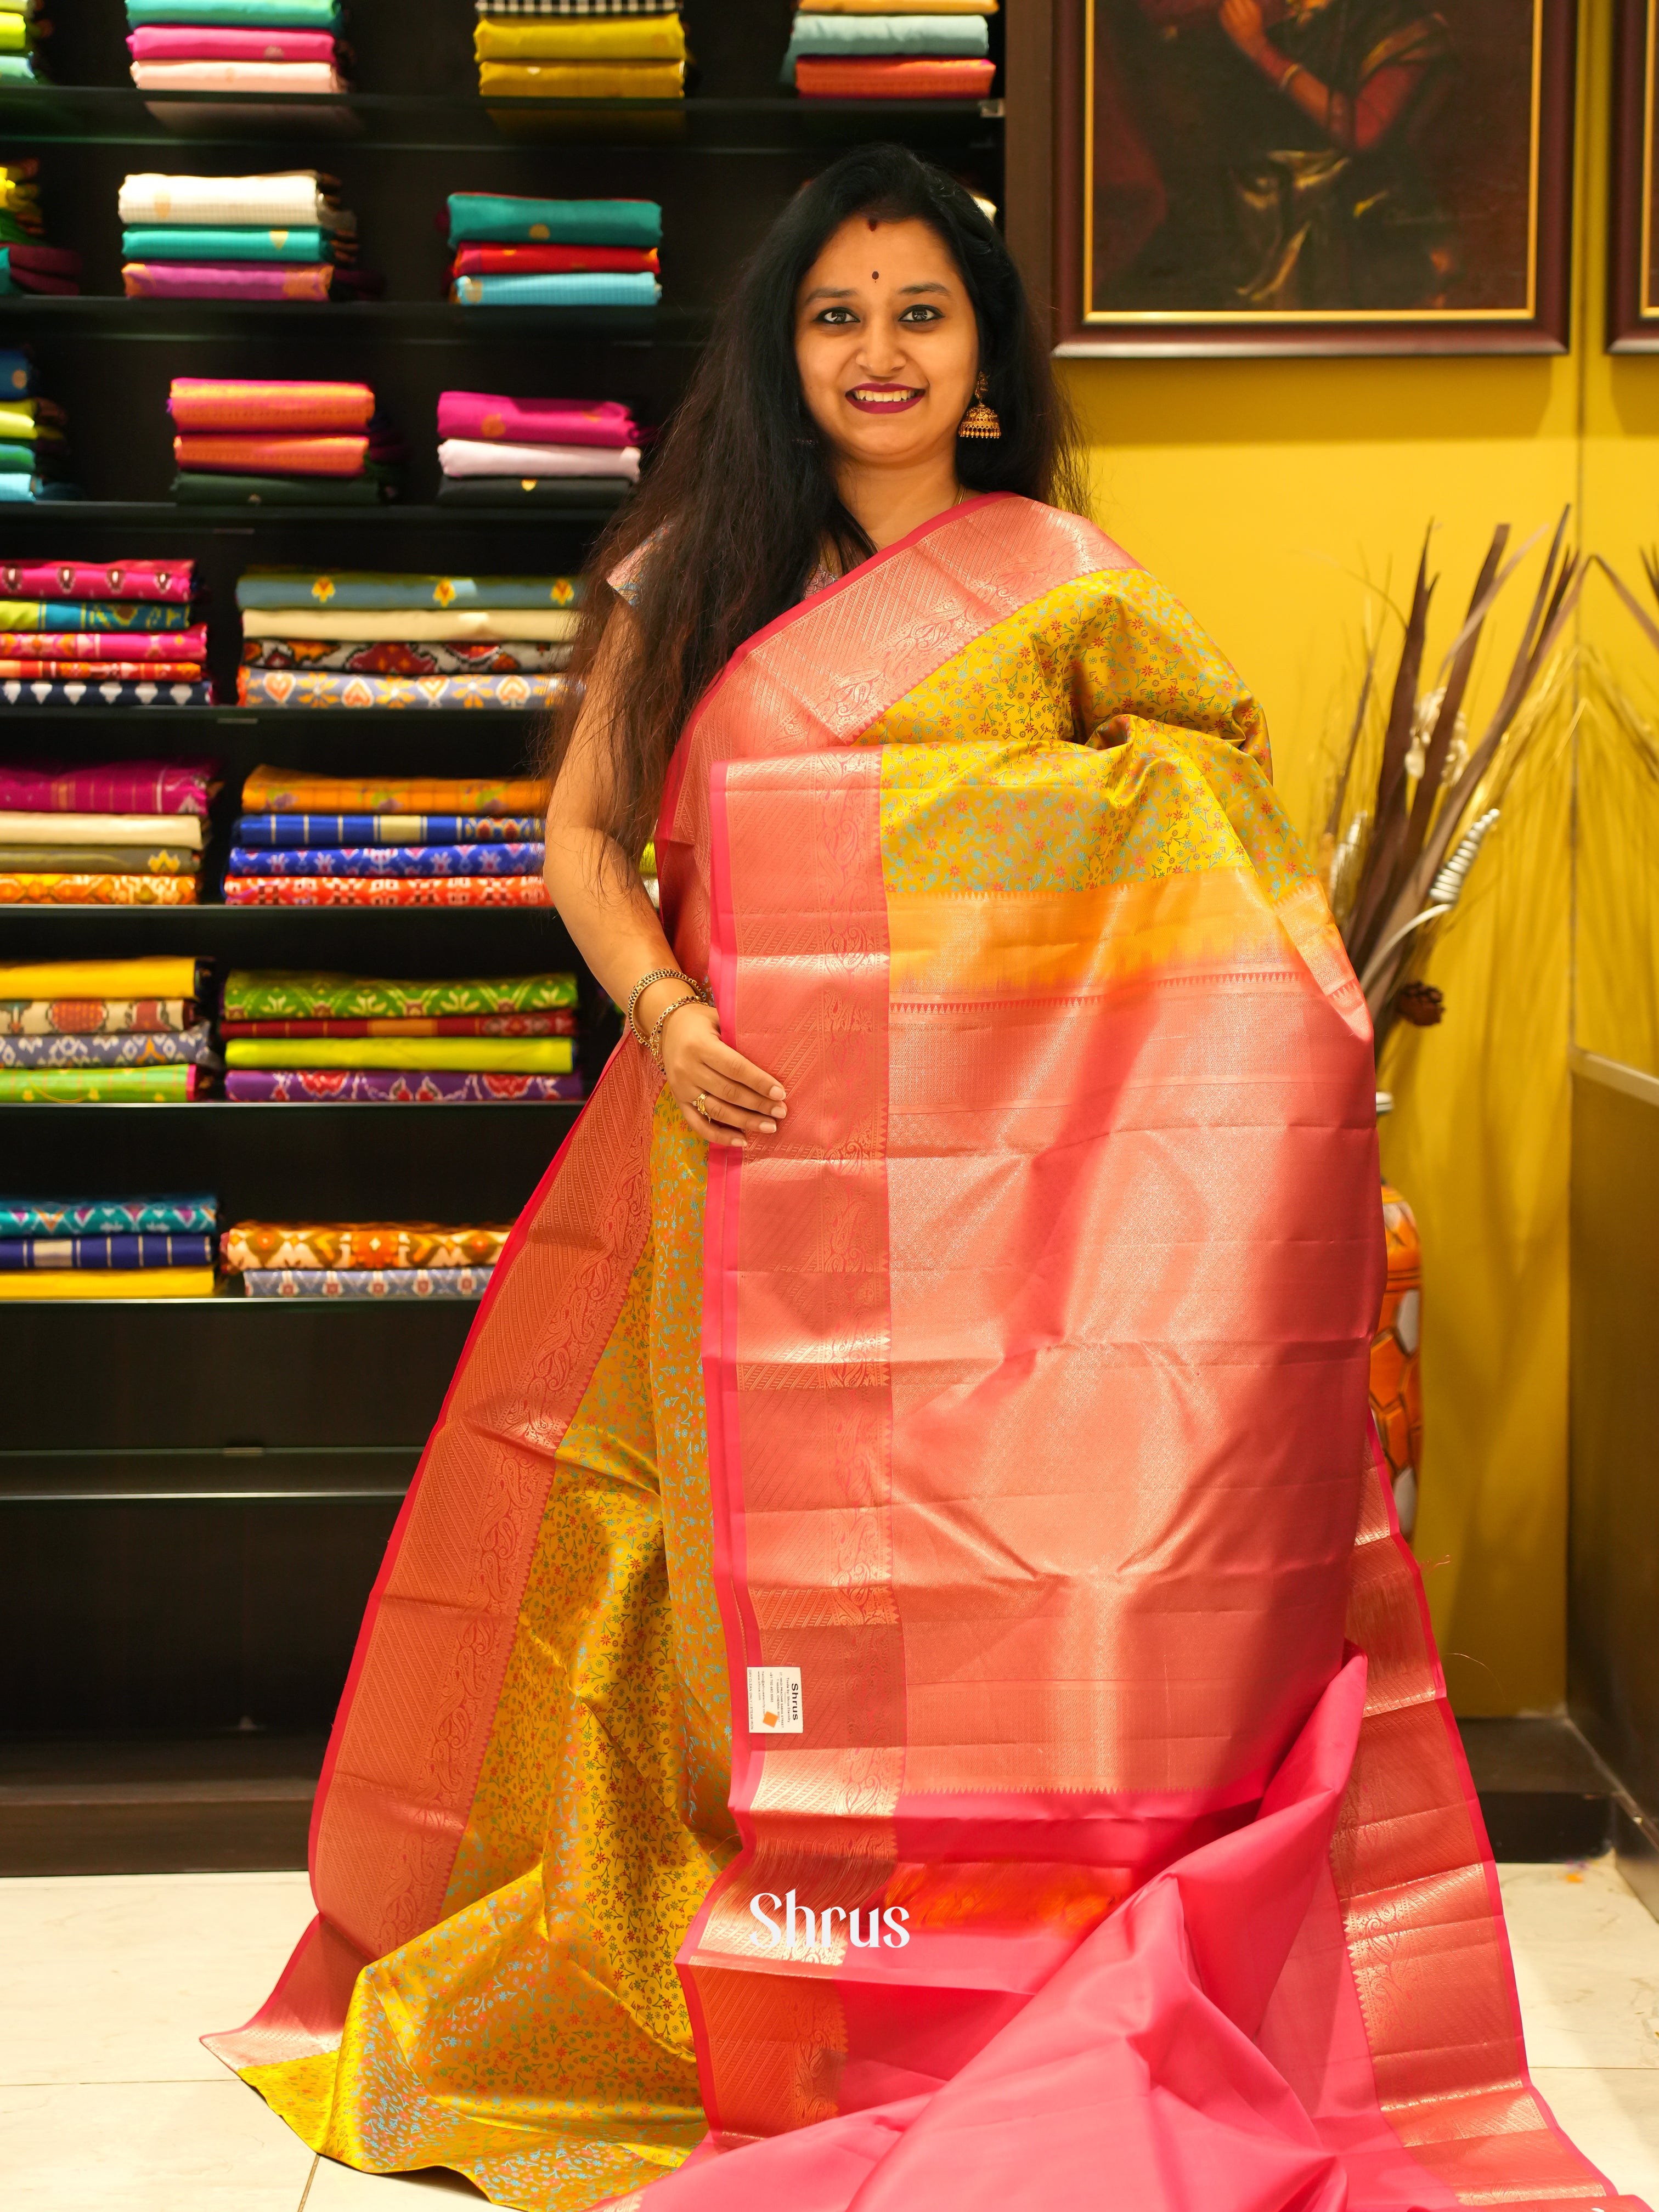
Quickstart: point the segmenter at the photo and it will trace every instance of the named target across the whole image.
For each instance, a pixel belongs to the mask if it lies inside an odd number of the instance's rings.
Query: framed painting
[[[1659,20],[1656,0],[1620,0],[1614,77],[1607,345],[1613,351],[1659,351],[1659,205],[1656,205],[1656,31]]]
[[[1054,0],[1055,289],[1061,353],[1146,356],[1561,351],[1567,346],[1575,41],[1573,0]]]

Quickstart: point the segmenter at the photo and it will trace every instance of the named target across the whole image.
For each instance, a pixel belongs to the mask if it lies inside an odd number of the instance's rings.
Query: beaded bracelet
[[[653,1061],[659,1070],[664,1066],[660,1040],[664,1028],[673,1014],[688,1006],[710,1004],[712,1000],[694,988],[692,992],[672,1003],[659,1018],[650,1035],[647,1048]]]
[[[648,973],[635,984],[629,1000],[625,1018],[627,1024],[637,1042],[645,1046],[648,1041],[635,1022],[635,1010],[639,1000],[647,989],[660,981],[678,980],[696,994],[701,988],[693,978],[677,969],[671,968]]]

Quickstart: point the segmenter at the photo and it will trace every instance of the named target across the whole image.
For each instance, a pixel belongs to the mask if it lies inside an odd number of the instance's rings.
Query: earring
[[[958,437],[979,439],[994,439],[1000,437],[1001,427],[1000,418],[987,401],[988,379],[982,371],[977,378],[973,402],[958,425]]]

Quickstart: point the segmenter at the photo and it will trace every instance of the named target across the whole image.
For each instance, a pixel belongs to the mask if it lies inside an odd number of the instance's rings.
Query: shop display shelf
[[[602,343],[617,347],[698,348],[706,341],[713,319],[706,311],[673,307],[465,307],[446,300],[289,301],[162,300],[98,294],[63,296],[13,294],[0,300],[0,343],[23,334],[32,337],[68,337],[139,343],[226,338],[255,343],[302,331],[308,339],[325,333],[357,342],[375,338],[400,344],[473,345],[493,337],[532,337],[544,343]]]

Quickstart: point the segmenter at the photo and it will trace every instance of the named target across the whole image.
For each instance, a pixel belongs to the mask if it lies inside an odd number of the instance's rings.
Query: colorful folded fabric
[[[180,432],[172,440],[175,460],[181,469],[347,477],[359,473],[368,455],[369,440],[367,434],[331,434]]]
[[[503,977],[471,977],[421,980],[358,976],[334,972],[231,969],[225,978],[222,999],[224,1018],[238,1021],[429,1018],[460,1015],[498,1015],[576,1010],[578,995],[574,974],[557,972]],[[0,994],[5,990],[5,970],[0,970]]]
[[[342,1271],[319,1269],[249,1269],[240,1276],[246,1296],[262,1297],[299,1297],[471,1298],[481,1297],[489,1285],[494,1268],[484,1267],[451,1268]]]
[[[182,1196],[139,1197],[123,1200],[0,1197],[0,1237],[128,1234],[160,1231],[215,1231],[218,1204],[213,1196],[192,1194]]]
[[[0,907],[30,904],[50,905],[180,905],[198,902],[197,878],[88,872],[0,873]]]
[[[479,92],[484,96],[622,100],[683,100],[685,62],[677,60],[587,64],[485,62],[479,64]]]
[[[128,25],[200,25],[210,27],[240,24],[255,29],[304,27],[338,31],[342,20],[338,0],[125,0]]]
[[[577,1032],[576,1016],[568,1011],[496,1015],[456,1015],[377,1020],[331,1019],[244,1023],[221,1020],[218,1034],[225,1039],[246,1036],[306,1038],[422,1037],[523,1037],[574,1036]]]
[[[223,1232],[220,1241],[220,1263],[231,1272],[256,1267],[347,1270],[453,1268],[494,1265],[512,1233],[513,1224],[451,1226],[427,1222],[270,1222],[252,1220],[235,1223]]]
[[[187,605],[132,601],[40,599],[22,596],[0,599],[0,644],[6,635],[19,632],[111,633],[181,633],[192,628]]]
[[[137,173],[126,176],[118,191],[118,213],[123,225],[149,224],[355,229],[355,220],[343,215],[315,171],[239,177],[204,177]],[[175,9],[174,0],[158,0],[153,16],[177,23],[187,19]],[[309,0],[295,0],[289,22],[298,23],[298,12]],[[129,0],[129,21],[135,21],[132,0]],[[238,6],[252,5],[254,0],[234,0]],[[222,0],[206,0],[206,4],[219,6]],[[180,8],[191,0],[176,0]]]
[[[14,244],[0,245],[0,293],[24,291],[67,295],[79,293],[82,263],[80,255],[64,248]]]
[[[932,14],[994,15],[999,12],[999,0],[904,0],[902,12],[908,15]],[[847,15],[890,15],[895,11],[893,0],[812,0],[811,11],[814,15],[830,14]]]
[[[198,1072],[193,1065],[143,1068],[92,1068],[33,1069],[0,1067],[0,1103],[167,1103],[194,1097]]]
[[[638,447],[600,447],[591,445],[528,445],[493,441],[447,438],[440,444],[437,453],[441,471],[450,477],[503,476],[537,478],[544,477],[616,477],[635,482],[639,473],[640,453]],[[526,277],[471,280],[482,285],[508,283],[550,283],[590,280]]]
[[[206,816],[217,763],[136,760],[77,769],[0,767],[0,809],[20,811]]]
[[[340,811],[404,813],[449,811],[492,815],[545,815],[551,786],[543,778],[480,779],[426,777],[379,780],[324,776],[262,765],[252,770],[243,787],[242,805],[247,812],[305,814]]]
[[[242,1103],[488,1103],[579,1102],[585,1095],[585,1080],[578,1074],[562,1076],[431,1071],[416,1072],[375,1071],[353,1073],[319,1069],[281,1070],[229,1070],[225,1078],[226,1097]]]
[[[134,298],[204,298],[210,299],[327,301],[331,295],[337,270],[332,264],[201,264],[182,262],[125,262],[121,270],[125,295]]]
[[[25,397],[33,390],[33,365],[28,356],[19,349],[0,347],[0,395]]]
[[[237,580],[236,600],[242,611],[351,609],[365,611],[530,609],[571,609],[580,603],[579,580],[568,576],[450,576],[268,568],[246,570]]]
[[[368,386],[353,382],[179,377],[171,381],[167,410],[177,430],[193,433],[246,433],[262,441],[276,434],[302,436],[368,434],[375,410],[374,394]],[[277,232],[267,234],[279,239],[299,234]]]
[[[198,684],[203,681],[204,671],[200,661],[112,661],[92,659],[45,660],[0,658],[0,680],[13,679],[26,682],[151,682],[160,684]]]
[[[381,642],[410,644],[507,641],[568,643],[576,636],[580,617],[574,609],[537,607],[483,608],[458,606],[446,611],[385,611],[349,608],[249,610],[243,617],[244,641],[299,641],[363,645]]]
[[[0,1036],[118,1036],[182,1031],[194,1021],[193,1001],[180,998],[94,998],[0,1000]]]
[[[415,710],[465,708],[522,710],[550,704],[559,697],[563,680],[559,675],[457,676],[411,679],[243,668],[238,669],[237,697],[240,706],[329,709],[393,708]]]
[[[76,1234],[63,1236],[0,1237],[0,1272],[13,1273],[23,1270],[95,1270],[213,1267],[215,1239],[210,1235],[151,1231],[139,1233]]]
[[[204,661],[207,647],[206,624],[198,623],[183,629],[150,633],[124,631],[0,630],[0,652],[9,660],[49,661],[69,659],[84,661],[167,664]]]
[[[335,257],[333,234],[315,228],[281,229],[249,227],[143,226],[123,230],[121,251],[125,262],[180,262],[212,264],[246,262],[318,264]],[[329,428],[357,426],[326,423],[303,427]],[[192,427],[222,427],[205,423]]]
[[[276,26],[263,28],[173,24],[138,27],[125,41],[132,58],[142,61],[189,60],[240,60],[273,63],[332,62],[337,49],[332,31],[297,29]]]
[[[481,17],[474,30],[474,55],[479,62],[533,62],[574,64],[658,61],[684,62],[688,52],[682,22],[678,14],[635,18],[504,21]]]
[[[534,843],[542,838],[544,822],[536,816],[497,817],[475,814],[360,813],[268,813],[243,815],[234,825],[234,842],[240,847],[283,848],[508,842]]]
[[[14,963],[0,966],[0,1002],[56,999],[185,999],[197,997],[197,967],[193,957],[167,957]],[[548,1002],[575,1004],[574,994],[568,1001]]]
[[[441,392],[436,410],[439,439],[550,447],[594,447],[620,449],[638,445],[638,428],[629,409],[620,402],[520,398],[461,391]],[[526,251],[556,252],[568,249],[522,249]]]
[[[134,683],[110,682],[90,683],[0,681],[0,700],[9,705],[82,707],[122,706],[137,708],[207,706],[213,704],[211,683],[159,684],[152,682]]]
[[[561,1075],[573,1070],[574,1047],[571,1037],[503,1038],[483,1036],[308,1038],[306,1039],[234,1038],[226,1046],[226,1066],[234,1068],[373,1070],[495,1072]]]
[[[12,1036],[0,1034],[0,1067],[144,1067],[179,1065],[216,1066],[219,1063],[208,1024],[198,1023],[181,1031],[135,1032],[114,1035],[70,1035]]]
[[[0,597],[37,603],[55,599],[65,600],[188,602],[194,593],[193,563],[145,561],[96,565],[76,560],[67,562],[42,561],[0,563]],[[41,623],[25,626],[48,629],[72,626]],[[188,624],[188,613],[182,616],[180,627]]]
[[[993,62],[965,59],[836,59],[807,57],[794,65],[796,91],[802,96],[842,99],[984,99],[991,94],[996,70]]]
[[[519,16],[568,17],[666,15],[677,13],[682,0],[474,0],[475,12],[481,16],[508,18]]]
[[[217,1286],[215,1271],[211,1267],[75,1272],[22,1273],[0,1275],[0,1299],[84,1299],[180,1297],[212,1297]]]
[[[645,200],[550,200],[483,193],[457,193],[448,196],[449,240],[452,247],[470,240],[490,243],[546,243],[658,247],[661,241],[661,210],[659,203]]]
[[[40,475],[0,474],[0,503],[75,501],[84,496],[79,488],[57,479]]]
[[[483,507],[528,504],[566,511],[607,510],[619,505],[633,489],[628,480],[617,477],[492,477],[474,478],[444,477],[441,482],[437,496],[441,502]]]
[[[368,473],[356,478],[287,477],[204,471],[176,475],[169,488],[169,495],[175,502],[216,507],[273,505],[289,507],[377,506],[397,496],[397,487]]]
[[[246,665],[263,668],[313,669],[325,672],[409,678],[469,674],[550,673],[564,668],[572,652],[568,643],[545,644],[520,640],[447,643],[360,640],[343,641],[256,638],[245,641],[241,658]]]
[[[227,864],[228,875],[238,878],[319,876],[414,878],[540,875],[545,861],[544,843],[505,842],[321,848],[233,848]],[[3,850],[0,850],[0,869],[5,866]]]
[[[561,275],[457,277],[450,289],[453,301],[468,306],[545,305],[561,307],[649,307],[660,302],[661,285],[650,274],[573,273]]]
[[[432,878],[410,878],[301,877],[288,878],[226,877],[223,886],[224,904],[296,907],[340,906],[544,907],[551,903],[545,883],[539,875],[500,877]],[[0,902],[4,902],[6,882],[49,881],[50,878],[0,878]],[[149,884],[157,879],[115,878],[88,880]]]
[[[656,250],[615,246],[481,245],[466,245],[456,250],[453,270],[454,276],[476,275],[566,273],[582,270],[657,273],[660,262]]]
[[[347,87],[331,62],[270,63],[252,60],[204,58],[192,61],[165,60],[132,61],[130,72],[138,88],[149,91],[221,91],[241,93],[340,93]]]
[[[65,419],[62,409],[52,402],[40,398],[7,398],[0,402],[0,437],[27,441],[62,434],[62,426]]]
[[[200,869],[200,854],[175,846],[9,843],[0,841],[0,873],[23,875],[33,873],[99,873],[195,876]]]
[[[989,49],[986,18],[971,13],[909,12],[847,14],[804,9],[795,15],[784,66],[787,82],[792,77],[795,63],[804,56],[890,58],[920,56],[980,58]]]

